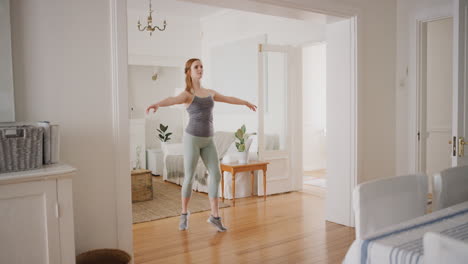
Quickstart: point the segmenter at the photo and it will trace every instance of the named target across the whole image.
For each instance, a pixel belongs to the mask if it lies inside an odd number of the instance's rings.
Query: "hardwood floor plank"
[[[178,216],[134,225],[134,255],[136,264],[165,263],[329,263],[339,263],[343,258],[348,248],[354,239],[354,229],[324,221],[324,199],[316,196],[300,192],[293,192],[279,195],[268,196],[266,201],[259,197],[236,199],[236,207],[222,208],[220,214],[229,230],[224,233],[219,233],[205,221],[209,216],[209,211],[192,214],[189,223],[189,231],[178,231]]]

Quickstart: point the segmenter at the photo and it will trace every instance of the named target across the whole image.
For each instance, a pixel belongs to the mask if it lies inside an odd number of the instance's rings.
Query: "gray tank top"
[[[199,97],[194,95],[193,101],[186,109],[189,115],[189,121],[185,131],[189,134],[194,136],[203,137],[209,137],[213,136],[213,117],[212,112],[214,105],[214,101],[211,95],[207,97]]]

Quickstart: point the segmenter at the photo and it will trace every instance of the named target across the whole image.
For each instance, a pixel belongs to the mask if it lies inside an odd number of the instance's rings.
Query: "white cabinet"
[[[66,165],[51,165],[38,170],[0,174],[0,263],[31,264],[29,263],[44,264],[75,263],[75,257],[71,177],[76,169]]]
[[[163,153],[161,149],[148,149],[147,152],[147,169],[151,171],[153,175],[162,175],[163,171]]]

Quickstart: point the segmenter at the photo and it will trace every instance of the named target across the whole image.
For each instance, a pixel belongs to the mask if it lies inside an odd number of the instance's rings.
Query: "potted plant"
[[[168,132],[168,126],[164,126],[161,122],[159,129],[156,130],[159,132],[158,137],[161,142],[161,147],[163,147],[165,143],[171,140],[170,136],[174,133],[170,132]]]
[[[241,125],[243,126],[237,130],[235,134],[235,136],[238,141],[237,143],[236,141],[236,147],[238,151],[239,155],[239,163],[242,164],[246,164],[248,160],[248,150],[249,150],[252,139],[248,139],[250,134],[246,134],[246,129],[245,125]],[[247,141],[247,142],[244,141],[248,140]]]

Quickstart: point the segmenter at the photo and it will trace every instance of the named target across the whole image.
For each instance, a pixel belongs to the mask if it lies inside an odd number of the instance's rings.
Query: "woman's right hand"
[[[150,105],[146,110],[146,114],[148,114],[150,110],[151,109],[155,110],[152,112],[154,113],[158,110],[159,106],[156,104],[152,104],[154,105]]]

